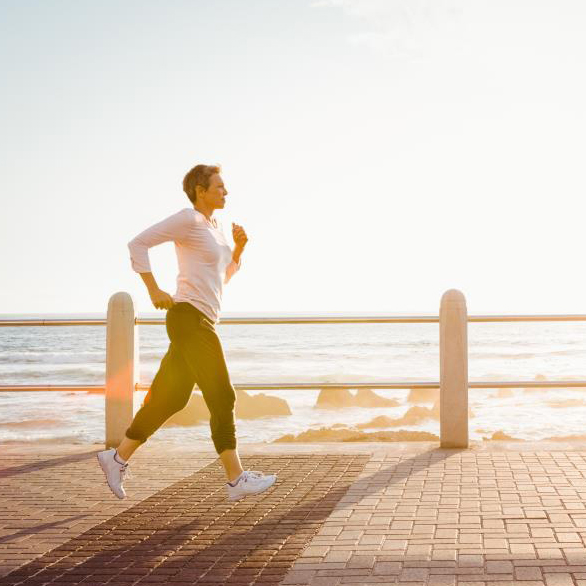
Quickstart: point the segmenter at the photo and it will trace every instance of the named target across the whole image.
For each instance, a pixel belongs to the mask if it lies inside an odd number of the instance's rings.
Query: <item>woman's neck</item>
[[[201,208],[196,204],[194,204],[194,208],[201,213],[210,221],[211,221],[214,210],[215,209],[209,209],[206,207]]]
[[[204,215],[212,227],[217,228],[217,224],[215,220],[212,216],[214,211],[214,209],[208,210],[207,208],[205,209],[201,209],[194,204],[194,209],[195,209]]]

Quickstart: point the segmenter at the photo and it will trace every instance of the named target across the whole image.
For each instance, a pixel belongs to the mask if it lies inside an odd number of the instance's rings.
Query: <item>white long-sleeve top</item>
[[[213,323],[217,323],[221,306],[223,287],[241,266],[241,260],[236,264],[232,259],[232,250],[225,237],[222,223],[215,219],[216,226],[211,225],[204,214],[194,208],[185,208],[144,230],[128,243],[132,268],[137,273],[151,272],[148,250],[151,247],[167,241],[174,241],[178,262],[177,290],[173,298],[175,302],[188,302],[205,314]]]

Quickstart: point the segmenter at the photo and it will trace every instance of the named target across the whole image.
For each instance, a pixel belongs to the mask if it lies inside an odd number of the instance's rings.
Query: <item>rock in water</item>
[[[255,396],[248,395],[245,391],[236,390],[235,417],[242,419],[253,419],[265,417],[290,416],[291,412],[287,402],[283,399],[266,395],[262,393]],[[164,426],[189,426],[209,422],[210,414],[201,392],[193,392],[188,403],[185,408],[171,416],[164,424]]]
[[[491,437],[483,437],[483,441],[524,441],[520,439],[510,436],[499,429],[498,431],[494,432]]]
[[[396,399],[386,398],[379,395],[370,389],[358,389],[356,395],[352,394],[349,390],[342,387],[337,388],[331,388],[321,389],[314,408],[331,409],[338,409],[352,407],[378,408],[383,407],[395,407],[401,405]]]
[[[437,419],[437,418],[433,410],[426,407],[418,406],[414,406],[409,408],[405,414],[402,417],[394,419],[383,415],[375,418],[369,422],[355,425],[359,429],[375,428],[377,427],[382,428],[395,427],[403,425],[416,425],[428,419]]]
[[[358,442],[371,441],[375,442],[410,441],[435,441],[439,440],[438,436],[429,432],[404,430],[392,431],[382,431],[367,433],[360,431],[348,429],[340,429],[323,428],[315,430],[308,430],[297,435],[289,434],[282,436],[271,443],[284,442]]]
[[[364,407],[395,407],[401,404],[395,399],[383,397],[377,394],[372,389],[358,389],[356,396],[353,397],[355,406]]]
[[[545,441],[551,441],[572,442],[582,442],[586,441],[586,435],[571,435],[569,436],[556,436],[545,438]]]
[[[415,388],[410,390],[407,401],[411,403],[433,403],[439,400],[439,389],[421,389]]]
[[[338,388],[329,388],[321,389],[314,408],[331,409],[339,409],[354,406],[354,397],[349,390],[342,387]]]
[[[374,418],[370,422],[356,424],[356,428],[360,429],[377,428],[386,428],[395,426],[398,419],[394,419],[387,416],[382,415]]]
[[[252,396],[241,390],[236,391],[237,398],[235,406],[235,414],[237,418],[244,419],[253,419],[265,417],[290,416],[291,412],[287,401],[281,398],[267,395],[261,393]]]

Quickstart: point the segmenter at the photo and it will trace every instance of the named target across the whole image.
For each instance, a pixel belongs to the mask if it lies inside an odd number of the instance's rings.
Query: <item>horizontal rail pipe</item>
[[[412,389],[440,389],[440,383],[436,381],[392,381],[377,383],[249,383],[232,384],[236,390],[283,390],[362,389],[382,390],[387,389],[407,390]],[[553,380],[548,381],[471,381],[467,384],[469,389],[533,388],[538,389],[557,388],[586,388],[586,380]],[[85,392],[105,389],[105,384],[100,385],[0,385],[0,392],[70,391],[75,392]],[[146,391],[150,388],[149,384],[139,383],[135,385],[135,391]]]
[[[104,326],[108,323],[106,319],[24,319],[2,319],[0,322],[0,327],[20,327],[43,326]]]
[[[74,392],[87,392],[105,389],[105,385],[0,385],[0,392],[21,392],[54,391],[63,392],[67,391]]]
[[[303,324],[334,324],[375,323],[439,323],[439,316],[357,316],[335,317],[324,316],[306,317],[226,317],[219,320],[219,325]],[[558,315],[486,315],[468,316],[468,323],[540,322],[586,322],[586,315],[578,314]],[[106,319],[0,319],[0,327],[62,326],[104,326],[108,323]],[[136,318],[135,325],[165,325],[165,318]]]

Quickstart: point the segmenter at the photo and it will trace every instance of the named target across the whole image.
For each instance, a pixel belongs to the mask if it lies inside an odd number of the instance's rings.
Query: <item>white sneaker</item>
[[[120,499],[126,498],[126,493],[123,486],[123,482],[125,478],[131,478],[128,461],[126,464],[121,464],[113,458],[116,451],[115,447],[107,450],[102,451],[97,454],[97,458],[101,467],[105,474],[108,485],[114,494]]]
[[[236,485],[232,486],[228,483],[225,484],[228,494],[228,500],[237,500],[248,495],[261,493],[273,485],[276,480],[276,474],[272,474],[266,475],[258,471],[244,471]]]

